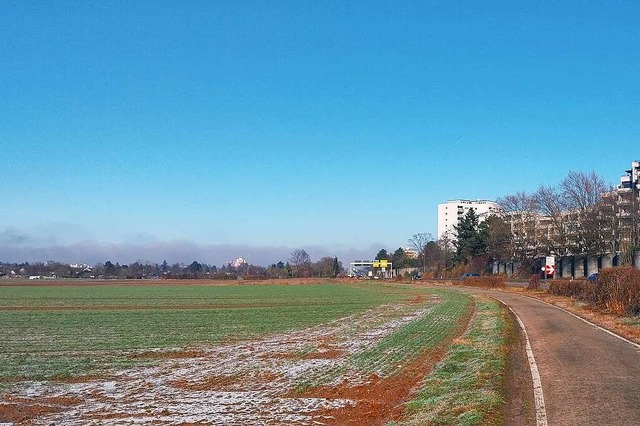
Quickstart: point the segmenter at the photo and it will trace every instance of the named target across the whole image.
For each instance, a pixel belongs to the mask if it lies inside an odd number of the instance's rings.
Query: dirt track
[[[640,350],[635,346],[617,338],[557,308],[534,299],[509,293],[474,289],[469,291],[476,293],[489,294],[508,304],[522,320],[527,330],[540,374],[549,425],[638,425],[640,420]]]

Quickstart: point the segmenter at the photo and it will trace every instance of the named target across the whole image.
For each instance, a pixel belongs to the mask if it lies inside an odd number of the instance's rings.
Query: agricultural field
[[[248,285],[44,286],[0,287],[0,423],[19,424],[240,424],[501,424],[504,377],[506,354],[505,339],[509,318],[496,302],[449,289],[375,284],[330,284],[300,285]]]

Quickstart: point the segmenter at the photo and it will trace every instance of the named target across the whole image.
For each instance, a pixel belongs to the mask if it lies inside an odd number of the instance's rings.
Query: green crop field
[[[7,381],[29,378],[47,378],[91,374],[112,366],[123,366],[135,362],[125,351],[159,348],[177,348],[191,345],[215,343],[227,340],[245,339],[268,333],[280,332],[307,327],[358,312],[381,304],[401,300],[405,295],[378,287],[331,285],[307,285],[302,286],[162,286],[0,287],[0,379]]]
[[[114,424],[130,424],[150,419],[148,412],[163,418],[161,423],[244,424],[247,418],[267,424],[282,424],[290,412],[310,423],[324,424],[329,418],[334,424],[390,421],[390,412],[397,424],[500,424],[503,401],[508,319],[502,307],[495,302],[453,289],[369,282],[334,283],[298,285],[138,285],[30,286],[0,287],[0,422],[28,422],[35,419],[44,424],[82,424],[100,418]]]

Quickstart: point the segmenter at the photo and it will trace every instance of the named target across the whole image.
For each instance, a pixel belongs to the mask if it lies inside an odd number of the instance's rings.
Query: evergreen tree
[[[407,267],[408,261],[408,259],[404,249],[400,246],[392,255],[391,260],[395,269],[401,269]]]
[[[478,217],[473,209],[469,209],[457,226],[454,226],[457,236],[457,240],[453,242],[456,249],[456,263],[466,263],[474,257],[482,255],[485,253],[487,245],[487,232],[480,229]]]
[[[378,253],[375,258],[375,260],[390,260],[390,257],[386,249],[382,248],[384,249],[380,249]]]
[[[332,266],[333,273],[333,277],[335,277],[340,273],[341,267],[338,257],[334,257],[333,262],[333,268]]]

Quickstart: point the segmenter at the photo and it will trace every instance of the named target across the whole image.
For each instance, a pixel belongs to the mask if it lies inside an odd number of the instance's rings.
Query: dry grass
[[[480,276],[478,277],[467,277],[463,279],[460,283],[461,285],[474,287],[493,288],[502,288],[506,287],[506,282],[504,276]]]

